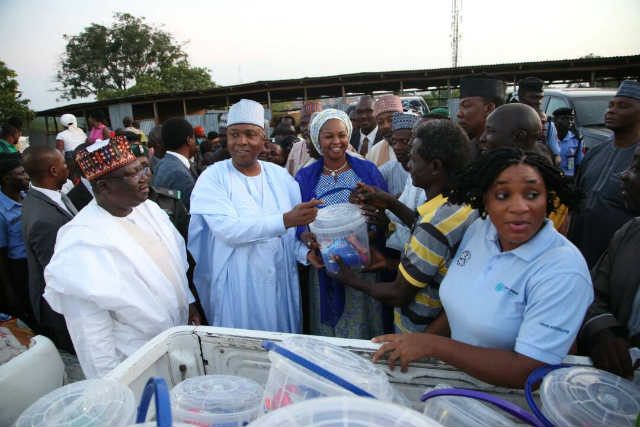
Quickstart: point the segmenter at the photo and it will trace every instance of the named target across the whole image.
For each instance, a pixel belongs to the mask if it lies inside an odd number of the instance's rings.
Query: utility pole
[[[462,7],[462,0],[451,0],[451,47],[452,63],[452,67],[457,67],[458,61],[458,57],[460,34],[459,28],[460,24],[460,15]]]

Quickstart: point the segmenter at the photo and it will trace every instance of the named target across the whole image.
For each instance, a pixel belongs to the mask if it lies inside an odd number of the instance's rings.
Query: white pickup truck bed
[[[225,328],[197,326],[184,326],[170,329],[156,337],[110,372],[107,377],[117,380],[131,387],[138,400],[148,378],[152,376],[164,377],[170,388],[186,378],[207,374],[224,374],[244,376],[255,380],[264,386],[266,382],[270,363],[266,352],[261,345],[263,340],[281,341],[288,334]],[[383,362],[379,366],[389,375],[391,383],[407,398],[415,409],[422,411],[420,397],[426,389],[441,383],[456,387],[462,387],[487,392],[525,407],[524,395],[522,391],[495,387],[482,382],[439,361],[427,361],[412,364],[407,373],[403,373],[398,369],[390,372]],[[316,337],[350,350],[365,357],[370,358],[377,348],[376,344],[363,340]],[[570,356],[566,361],[575,364],[590,365],[588,358]]]

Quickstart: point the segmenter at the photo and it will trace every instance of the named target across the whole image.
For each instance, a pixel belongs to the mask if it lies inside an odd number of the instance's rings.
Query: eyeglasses
[[[100,178],[105,180],[110,179],[128,179],[137,180],[143,177],[143,176],[147,176],[151,174],[151,170],[149,166],[146,166],[132,173],[123,175],[122,176],[110,177]]]

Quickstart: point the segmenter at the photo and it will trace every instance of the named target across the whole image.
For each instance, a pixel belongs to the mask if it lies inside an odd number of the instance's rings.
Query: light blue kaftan
[[[295,236],[295,228],[285,229],[283,215],[301,201],[299,186],[283,167],[261,161],[261,174],[257,177],[246,177],[234,167],[231,160],[225,160],[208,167],[199,178],[192,193],[188,248],[195,260],[194,282],[209,323],[214,326],[297,333],[301,331],[300,292],[296,258],[306,264],[306,249]]]

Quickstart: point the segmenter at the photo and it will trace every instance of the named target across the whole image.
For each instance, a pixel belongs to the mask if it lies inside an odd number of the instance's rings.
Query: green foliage
[[[151,93],[168,90],[186,90],[215,86],[206,69],[190,67],[186,54],[169,33],[146,23],[144,18],[138,18],[126,13],[114,13],[115,23],[109,27],[93,23],[87,27],[78,35],[64,35],[67,45],[61,59],[56,77],[61,86],[62,98],[69,99],[94,95],[102,99],[132,94]]]
[[[17,75],[14,70],[8,68],[4,62],[0,60],[0,123],[13,116],[21,118],[24,122],[28,122],[33,118],[34,114],[29,107],[29,100],[21,97],[18,83],[15,79]]]
[[[125,90],[107,90],[99,92],[97,95],[98,100],[108,99],[135,95],[194,90],[215,87],[215,83],[212,81],[207,69],[199,67],[190,67],[186,61],[182,61],[174,65],[169,66],[160,70],[158,74],[151,74],[141,75],[137,80],[135,85]]]

